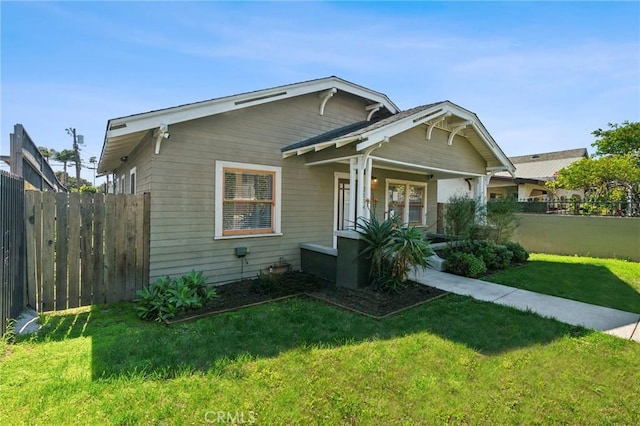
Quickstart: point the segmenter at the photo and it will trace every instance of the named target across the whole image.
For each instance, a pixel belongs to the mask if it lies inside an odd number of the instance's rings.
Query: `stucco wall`
[[[640,261],[640,218],[596,217],[531,214],[518,214],[520,222],[513,239],[520,243],[529,251],[556,254],[629,259],[635,261]]]

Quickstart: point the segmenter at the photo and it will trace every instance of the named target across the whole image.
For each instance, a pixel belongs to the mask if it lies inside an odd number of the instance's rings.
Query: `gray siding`
[[[487,163],[470,142],[466,138],[456,135],[450,147],[447,143],[449,133],[440,129],[434,129],[431,140],[427,141],[425,138],[426,126],[419,126],[390,138],[390,142],[373,151],[371,155],[375,157],[383,157],[387,159],[424,166],[455,171],[461,171],[484,174],[486,171]],[[316,152],[311,152],[305,155],[306,161],[310,163],[336,158],[343,158],[357,155],[355,142],[337,149],[332,147]]]
[[[216,283],[239,279],[242,269],[244,277],[252,277],[284,256],[296,269],[300,267],[299,243],[304,242],[331,245],[333,221],[333,166],[307,167],[302,158],[296,157],[283,160],[280,149],[284,146],[366,118],[364,103],[354,98],[337,94],[327,104],[324,116],[318,114],[320,100],[317,95],[308,95],[240,110],[170,126],[171,138],[163,142],[160,155],[153,155],[151,182],[151,280],[167,275],[183,274],[191,269],[202,270]],[[282,236],[276,236],[214,240],[214,210],[215,160],[239,162],[282,167]],[[234,248],[239,246],[248,247],[250,251],[245,264],[234,255]]]
[[[434,129],[431,140],[425,140],[425,132],[426,126],[420,126],[402,133],[392,138],[389,143],[374,151],[371,155],[425,166],[457,171],[463,171],[485,174],[487,166],[486,162],[466,138],[455,136],[451,146],[447,145],[448,133],[440,129]]]

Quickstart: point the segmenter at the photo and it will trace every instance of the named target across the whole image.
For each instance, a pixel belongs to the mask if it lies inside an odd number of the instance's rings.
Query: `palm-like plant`
[[[406,285],[408,273],[412,267],[428,267],[427,257],[433,254],[428,242],[420,230],[414,227],[403,227],[399,217],[393,217],[380,222],[374,214],[370,219],[361,218],[358,222],[356,228],[366,245],[359,255],[371,259],[370,278],[374,287],[380,289],[390,291],[398,291]]]

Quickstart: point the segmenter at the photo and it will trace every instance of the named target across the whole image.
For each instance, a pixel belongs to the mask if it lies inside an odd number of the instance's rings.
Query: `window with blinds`
[[[387,217],[399,217],[404,224],[416,225],[420,226],[426,224],[426,184],[417,182],[392,181],[394,182],[387,182]]]
[[[229,168],[224,168],[223,173],[224,177],[223,188],[223,235],[259,234],[274,233],[275,206],[276,202],[275,195],[275,173],[270,171],[248,170]]]

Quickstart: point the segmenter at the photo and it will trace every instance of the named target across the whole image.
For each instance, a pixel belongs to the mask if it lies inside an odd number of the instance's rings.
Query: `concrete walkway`
[[[411,278],[417,282],[457,294],[469,296],[479,300],[492,302],[516,308],[522,310],[529,310],[546,317],[550,317],[566,323],[600,331],[626,339],[640,342],[640,314],[603,307],[553,296],[546,295],[516,288],[458,276],[430,269],[415,272]]]

